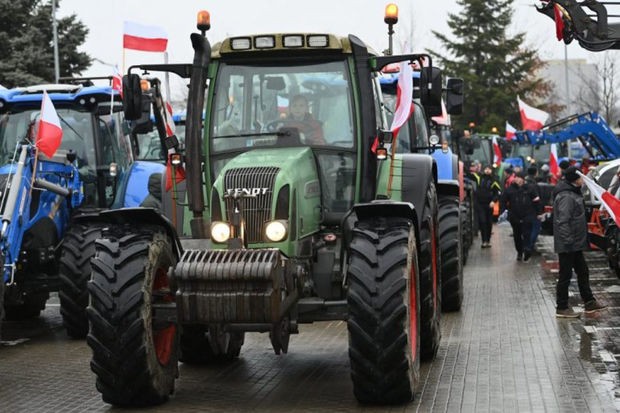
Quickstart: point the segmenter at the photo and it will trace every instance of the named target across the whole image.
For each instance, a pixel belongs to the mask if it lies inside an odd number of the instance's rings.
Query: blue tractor
[[[88,301],[86,286],[91,270],[90,260],[94,252],[94,245],[104,225],[97,220],[97,212],[104,210],[139,205],[148,194],[147,182],[152,174],[162,172],[165,167],[163,162],[135,162],[129,135],[131,126],[124,120],[120,95],[110,87],[88,86],[80,84],[34,86],[0,91],[0,185],[7,199],[3,204],[2,252],[5,260],[4,283],[4,311],[7,319],[22,319],[36,317],[44,307],[50,292],[58,291],[63,322],[70,337],[83,338],[88,332],[88,323],[85,312]],[[51,160],[36,156],[32,145],[32,126],[39,116],[44,90],[48,93],[56,109],[63,132],[62,144]]]

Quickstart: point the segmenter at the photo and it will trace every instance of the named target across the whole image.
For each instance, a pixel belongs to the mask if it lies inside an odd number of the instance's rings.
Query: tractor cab
[[[14,161],[17,148],[23,140],[33,140],[35,135],[33,127],[40,117],[41,103],[44,89],[48,93],[56,109],[63,133],[61,144],[54,157],[63,158],[66,153],[73,152],[76,156],[81,179],[84,185],[84,206],[107,208],[114,203],[119,181],[127,171],[132,158],[126,135],[126,129],[119,95],[114,93],[110,87],[84,87],[80,85],[41,85],[0,91],[0,166]]]

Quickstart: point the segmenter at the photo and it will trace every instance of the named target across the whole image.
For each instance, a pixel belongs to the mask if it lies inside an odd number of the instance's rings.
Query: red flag
[[[122,98],[123,97],[122,84],[122,77],[116,66],[114,66],[112,78],[112,85],[111,85],[113,90],[117,90]]]
[[[562,12],[558,4],[554,4],[554,18],[556,26],[556,37],[559,42],[563,39],[563,32],[565,24],[563,19]]]
[[[507,122],[506,123],[506,140],[511,140],[515,138],[515,135],[516,129],[511,125]]]
[[[169,158],[166,167],[166,183],[165,188],[166,192],[170,191],[173,187],[172,178],[172,166]],[[185,172],[183,166],[177,166],[175,169],[175,183],[178,184],[184,180],[185,180]]]
[[[597,184],[596,182],[579,171],[576,172],[582,177],[584,182],[591,192],[601,203],[603,208],[609,212],[610,216],[615,220],[616,225],[620,227],[620,200]]]
[[[529,106],[518,97],[517,96],[520,115],[521,115],[522,127],[523,130],[538,130],[542,128],[546,122],[549,117],[549,113],[543,111],[539,109]]]
[[[61,127],[59,118],[51,100],[45,90],[43,96],[41,110],[41,114],[35,143],[36,147],[48,157],[51,158],[59,147],[61,143],[63,132]]]
[[[492,143],[494,154],[493,162],[494,164],[499,166],[501,164],[502,160],[502,156],[501,149],[497,141],[497,136],[493,136],[492,139]]]
[[[156,26],[148,26],[126,20],[124,23],[123,48],[151,52],[162,52],[166,51],[168,39],[168,36],[166,32],[163,28]]]
[[[549,170],[551,175],[550,179],[552,184],[557,183],[559,172],[559,167],[557,151],[557,145],[554,143],[552,143],[550,149]]]

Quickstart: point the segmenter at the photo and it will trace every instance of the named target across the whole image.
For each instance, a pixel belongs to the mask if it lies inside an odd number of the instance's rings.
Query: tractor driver
[[[324,145],[325,143],[321,122],[316,120],[309,111],[309,103],[306,97],[302,95],[295,95],[291,100],[289,104],[289,112],[286,119],[288,126],[295,127],[305,136],[305,142],[311,144]]]

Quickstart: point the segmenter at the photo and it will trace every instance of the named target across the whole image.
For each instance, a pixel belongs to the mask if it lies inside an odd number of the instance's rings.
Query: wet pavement
[[[231,364],[207,367],[181,365],[175,394],[167,404],[146,411],[269,411],[477,412],[482,411],[512,412],[562,411],[569,412],[611,412],[620,410],[620,393],[618,369],[620,334],[620,281],[607,267],[605,258],[598,252],[587,252],[593,290],[598,299],[611,307],[595,316],[572,320],[557,320],[554,315],[555,268],[551,238],[542,236],[538,246],[541,254],[527,263],[516,262],[509,227],[495,227],[491,249],[480,249],[479,238],[474,242],[465,271],[465,296],[462,312],[443,314],[441,344],[436,360],[421,365],[421,379],[415,401],[405,406],[360,406],[353,397],[349,373],[346,326],[344,322],[326,322],[300,326],[300,334],[291,337],[289,354],[278,356],[273,354],[267,335],[248,334],[239,360]],[[0,349],[0,410],[10,412],[80,412],[121,411],[102,402],[89,367],[90,351],[85,342],[68,339],[62,328],[57,299],[51,299],[41,318],[24,323],[8,322],[3,325],[3,345]],[[571,288],[571,306],[580,307],[578,290],[574,279]]]

